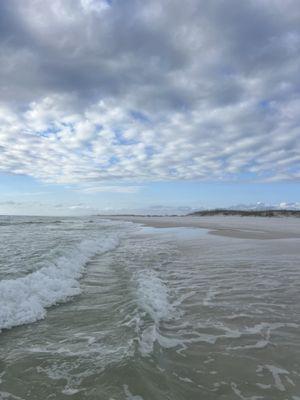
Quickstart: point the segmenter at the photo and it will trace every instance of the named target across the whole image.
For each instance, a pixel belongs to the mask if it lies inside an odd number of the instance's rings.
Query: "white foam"
[[[46,308],[51,306],[59,302],[64,302],[69,298],[80,293],[80,286],[78,280],[84,271],[84,267],[86,263],[93,255],[111,250],[117,246],[119,242],[117,236],[104,237],[101,241],[89,240],[85,240],[73,248],[72,252],[67,255],[61,257],[51,264],[46,265],[37,271],[30,274],[24,277],[8,280],[4,280],[0,282],[0,331],[15,326],[33,322],[44,318],[46,314]]]
[[[154,344],[157,341],[161,347],[168,349],[180,346],[184,348],[184,341],[180,339],[165,336],[160,333],[156,325],[155,324],[148,327],[143,331],[139,340],[139,349],[142,355],[145,356],[153,352]]]
[[[24,399],[18,396],[16,396],[10,393],[1,391],[0,394],[0,400],[24,400]]]
[[[142,311],[140,320],[139,320],[137,332],[139,336],[139,349],[142,355],[147,355],[153,352],[154,344],[157,340],[161,347],[168,348],[175,347],[182,344],[182,340],[161,335],[159,327],[161,321],[166,321],[175,317],[175,304],[171,302],[169,290],[164,281],[159,276],[157,272],[153,270],[140,270],[135,276],[138,285],[137,290],[137,298],[139,307]],[[145,318],[147,314],[153,321],[151,325],[144,326]]]
[[[257,400],[264,399],[264,397],[262,396],[257,396],[245,397],[242,393],[240,389],[238,387],[236,383],[232,382],[231,383],[231,387],[233,391],[236,395],[238,397],[243,400]]]
[[[66,395],[70,395],[70,396],[75,394],[79,392],[80,392],[80,390],[71,388],[67,386],[62,390],[62,393]]]
[[[259,340],[254,344],[250,345],[238,346],[228,346],[227,349],[229,350],[252,349],[261,349],[267,347],[269,343],[269,341],[265,340]]]
[[[153,320],[157,323],[163,319],[169,319],[171,315],[174,308],[169,299],[169,294],[168,289],[164,282],[159,278],[155,271],[148,270],[144,270],[139,272],[137,277],[138,285],[138,300],[140,307],[150,315]]]
[[[153,352],[154,343],[156,340],[156,329],[155,325],[152,325],[145,329],[142,333],[141,337],[139,341],[139,347],[141,354],[145,355]]]
[[[124,384],[126,385],[123,385],[123,387],[126,397],[127,400],[143,400],[143,397],[138,395],[133,395],[130,391],[128,385]]]
[[[273,377],[276,389],[277,388],[281,391],[285,391],[285,387],[282,380],[281,375],[287,375],[290,373],[286,370],[272,365],[265,365],[265,366],[271,373]]]
[[[218,293],[220,293],[214,288],[210,287],[203,300],[203,305],[207,306],[211,306],[213,305],[213,301]]]

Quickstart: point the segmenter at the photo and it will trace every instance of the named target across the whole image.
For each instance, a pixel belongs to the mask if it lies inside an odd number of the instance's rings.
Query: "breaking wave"
[[[15,326],[34,322],[45,317],[47,308],[60,302],[66,302],[70,297],[80,294],[80,288],[79,279],[83,274],[86,264],[94,255],[114,249],[118,245],[119,241],[117,236],[110,237],[106,237],[101,240],[84,240],[75,246],[71,251],[51,262],[47,262],[42,268],[24,277],[0,281],[0,330],[11,328]]]

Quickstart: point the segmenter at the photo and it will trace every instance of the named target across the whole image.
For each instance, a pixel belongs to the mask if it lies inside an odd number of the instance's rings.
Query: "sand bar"
[[[263,240],[278,239],[300,238],[300,219],[291,217],[274,218],[260,217],[221,216],[198,217],[194,216],[164,216],[160,217],[156,216],[109,216],[109,219],[128,221],[158,228],[177,227],[191,227],[208,229],[210,234],[243,239],[259,239]]]

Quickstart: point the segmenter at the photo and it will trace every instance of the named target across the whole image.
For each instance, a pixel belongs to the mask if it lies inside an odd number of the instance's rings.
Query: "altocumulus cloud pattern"
[[[72,183],[113,179],[162,180],[178,179],[251,180],[300,180],[300,97],[300,9],[298,0],[200,1],[78,0],[12,0],[0,2],[0,11],[0,172],[28,175],[47,182]]]

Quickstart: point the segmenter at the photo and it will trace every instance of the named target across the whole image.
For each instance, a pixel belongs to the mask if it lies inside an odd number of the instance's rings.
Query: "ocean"
[[[124,400],[253,400],[264,399],[269,400],[300,399],[300,282],[299,239],[266,240],[250,240],[209,235],[206,230],[191,228],[150,228],[128,222],[106,220],[99,217],[29,217],[1,216],[0,224],[0,400],[83,399]]]

